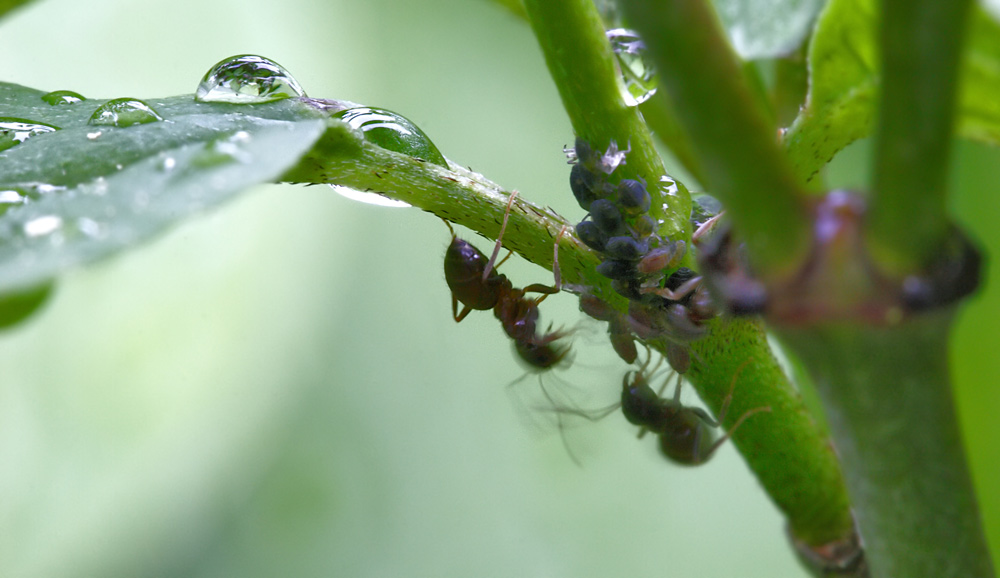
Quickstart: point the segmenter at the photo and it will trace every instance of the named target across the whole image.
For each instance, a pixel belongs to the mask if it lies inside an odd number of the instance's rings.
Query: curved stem
[[[970,0],[883,0],[880,35],[882,78],[875,155],[875,195],[872,200],[868,228],[874,258],[888,271],[903,273],[918,271],[929,263],[948,234],[947,203],[947,173],[956,98],[959,57],[969,12]]]
[[[792,172],[783,159],[776,140],[776,127],[770,126],[755,103],[753,94],[737,58],[730,48],[712,8],[703,0],[631,0],[623,2],[627,16],[638,28],[656,61],[660,77],[706,168],[711,193],[720,198],[747,245],[755,264],[761,267],[764,276],[777,275],[793,270],[804,256],[808,243],[808,232],[803,213],[802,199]]]
[[[657,183],[666,173],[649,131],[636,107],[627,106],[621,96],[615,57],[605,35],[604,25],[592,0],[526,0],[524,4],[534,31],[577,136],[586,140],[596,149],[605,149],[613,139],[622,148],[630,147],[627,162],[614,174],[629,178],[641,177],[649,183]],[[690,239],[690,198],[686,189],[679,185],[677,195],[661,195],[661,202],[654,202],[650,210],[651,217],[664,220],[659,234],[672,239]]]

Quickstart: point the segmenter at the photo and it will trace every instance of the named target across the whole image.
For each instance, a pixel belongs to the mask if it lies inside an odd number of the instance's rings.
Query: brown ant
[[[493,267],[501,248],[502,237],[507,225],[511,208],[517,193],[513,192],[510,196],[492,256],[488,259],[475,247],[466,241],[458,238],[450,224],[445,222],[452,234],[452,240],[446,252],[444,261],[445,277],[452,294],[452,312],[456,322],[462,321],[471,310],[492,310],[506,333],[514,342],[515,350],[520,358],[531,367],[541,370],[551,368],[567,357],[569,347],[555,344],[560,339],[566,336],[566,332],[550,330],[540,336],[537,332],[538,304],[549,295],[560,291],[560,287],[534,283],[522,289],[515,288],[507,277],[495,270],[506,258]],[[542,294],[537,298],[529,299],[524,296],[530,292]],[[458,312],[458,303],[463,305],[462,311]]]
[[[755,413],[772,411],[770,407],[760,407],[746,411],[725,434],[715,441],[712,429],[720,425],[730,405],[738,376],[751,360],[747,359],[735,372],[730,390],[723,402],[718,421],[712,419],[706,411],[700,408],[684,406],[680,401],[681,380],[679,375],[674,397],[665,399],[660,397],[649,384],[643,369],[628,373],[624,376],[621,403],[622,412],[628,421],[658,435],[661,451],[668,459],[683,465],[698,465],[707,461],[744,421]]]

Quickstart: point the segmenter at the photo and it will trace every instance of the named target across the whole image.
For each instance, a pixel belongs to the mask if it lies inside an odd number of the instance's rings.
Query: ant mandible
[[[724,435],[715,441],[712,429],[720,425],[730,405],[738,376],[751,360],[747,359],[735,372],[729,392],[723,402],[718,421],[712,419],[706,411],[700,408],[684,406],[680,401],[680,375],[673,397],[666,399],[659,397],[650,386],[643,369],[628,373],[624,376],[621,403],[622,412],[628,421],[658,435],[661,451],[668,459],[683,465],[698,465],[707,461],[746,419],[757,413],[771,411],[770,406],[751,409],[744,413]]]

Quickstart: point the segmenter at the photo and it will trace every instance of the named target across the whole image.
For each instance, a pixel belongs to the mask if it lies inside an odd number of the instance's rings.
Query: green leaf
[[[89,118],[106,101],[90,100],[53,106],[42,100],[43,92],[12,84],[0,83],[0,116],[52,126],[60,130],[36,133],[19,143],[7,132],[10,147],[0,153],[0,202],[0,249],[0,294],[13,293],[44,284],[64,270],[107,257],[147,239],[179,220],[216,205],[255,184],[275,181],[301,158],[326,129],[358,139],[344,123],[325,119],[325,114],[295,98],[253,106],[195,102],[191,95],[146,101],[163,120],[123,127],[88,124]]]
[[[787,55],[797,49],[808,35],[812,24],[824,4],[823,0],[714,0],[715,9],[728,32],[731,43],[738,54],[746,60],[778,57]]]
[[[30,2],[32,0],[0,0],[0,17],[2,17],[12,10]]]
[[[832,0],[820,18],[809,50],[810,90],[806,105],[784,135],[784,145],[797,174],[809,181],[838,152],[853,141],[868,136],[874,128],[875,104],[880,79],[877,48],[877,14],[874,0]],[[956,128],[958,136],[995,145],[1000,144],[1000,103],[995,96],[1000,93],[1000,26],[980,9],[975,9],[972,16],[960,78],[960,92]]]

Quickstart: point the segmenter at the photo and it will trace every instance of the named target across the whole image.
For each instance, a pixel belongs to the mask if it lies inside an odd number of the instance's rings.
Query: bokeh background
[[[597,424],[566,420],[565,439],[583,465],[573,465],[532,376],[508,387],[523,374],[493,316],[480,313],[455,326],[440,262],[449,237],[440,221],[414,209],[383,209],[347,201],[324,187],[262,186],[215,212],[190,220],[151,244],[62,278],[52,302],[33,321],[0,335],[0,577],[226,576],[597,577],[609,576],[804,577],[786,544],[782,520],[730,446],[701,469],[670,466],[615,413]],[[93,98],[166,96],[192,92],[209,66],[230,54],[259,53],[285,65],[312,96],[345,99],[396,110],[419,124],[449,158],[570,217],[580,217],[566,185],[567,170],[561,150],[573,137],[528,27],[484,0],[276,2],[261,0],[176,0],[170,3],[40,0],[0,21],[0,79],[47,90],[71,89]],[[994,268],[990,282],[963,312],[953,348],[960,410],[993,551],[1000,554],[1000,400],[996,330],[1000,323]],[[1000,155],[981,147],[962,144],[955,155],[956,215],[994,255],[1000,247]],[[614,401],[625,366],[607,353],[599,327],[584,323],[578,333],[576,363],[551,387],[592,408]],[[863,142],[842,154],[830,169],[831,181],[844,186],[864,184],[867,147]],[[572,298],[559,295],[544,302],[543,318],[571,326],[581,321]],[[518,286],[550,279],[545,270],[511,261],[503,268]]]

